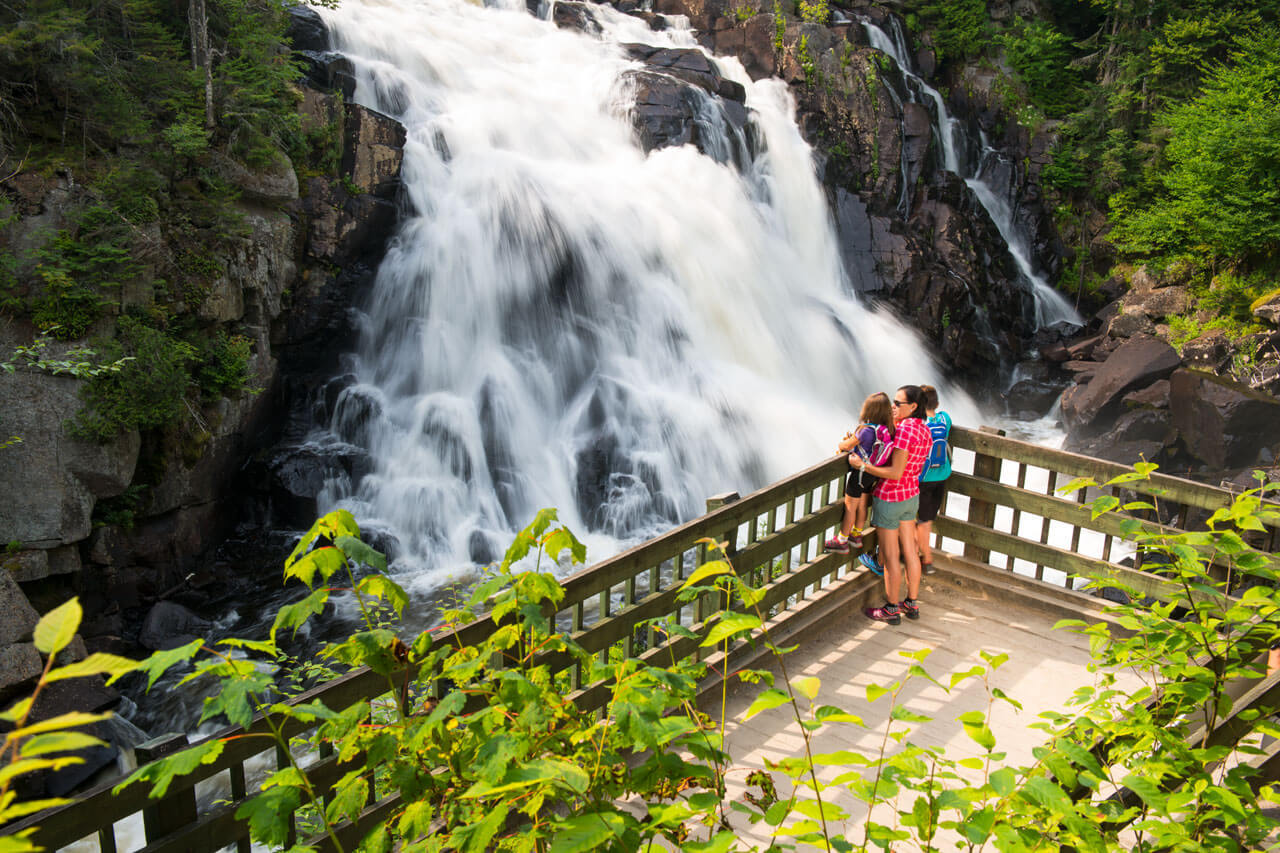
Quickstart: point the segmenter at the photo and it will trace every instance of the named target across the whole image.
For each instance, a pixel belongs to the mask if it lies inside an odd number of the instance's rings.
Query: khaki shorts
[[[877,529],[896,530],[902,522],[916,522],[919,505],[919,496],[915,495],[908,499],[902,501],[890,502],[877,499],[873,501],[871,525]]]

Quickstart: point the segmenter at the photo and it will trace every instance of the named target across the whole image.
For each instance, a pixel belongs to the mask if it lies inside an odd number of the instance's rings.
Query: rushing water
[[[933,381],[961,422],[976,422],[976,406],[940,382],[940,372],[912,330],[856,301],[840,264],[828,210],[783,82],[750,80],[735,60],[717,60],[722,73],[746,86],[755,154],[740,168],[686,146],[643,153],[630,124],[624,41],[695,48],[688,30],[651,31],[641,22],[602,6],[603,35],[563,31],[527,13],[523,1],[480,5],[455,0],[346,0],[336,9],[322,11],[337,44],[357,68],[356,101],[397,117],[408,129],[403,176],[409,210],[379,271],[352,370],[359,383],[343,392],[328,430],[314,435],[316,443],[351,442],[368,449],[374,472],[356,484],[335,477],[325,502],[351,508],[362,522],[393,537],[395,566],[408,586],[426,591],[492,557],[538,507],[552,506],[588,540],[593,560],[699,512],[706,496],[729,490],[746,492],[812,464],[851,426],[865,394],[909,382]]]
[[[1030,287],[1035,307],[1035,326],[1041,328],[1062,324],[1083,327],[1083,320],[1061,293],[1054,289],[1034,267],[1028,238],[1016,220],[1010,200],[997,193],[989,175],[1003,157],[981,137],[976,142],[968,137],[962,124],[948,112],[942,95],[916,74],[904,34],[896,18],[890,18],[892,34],[870,21],[862,21],[872,46],[888,55],[899,68],[907,82],[908,94],[919,103],[927,107],[933,119],[943,167],[962,178],[988,213],[1005,242],[1018,270]]]

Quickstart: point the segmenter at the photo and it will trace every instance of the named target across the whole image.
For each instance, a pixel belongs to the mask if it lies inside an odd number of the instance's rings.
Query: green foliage
[[[135,275],[139,268],[131,250],[129,227],[113,209],[95,204],[80,212],[67,229],[61,230],[36,253],[40,261],[37,273],[43,284],[33,303],[33,318],[37,325],[46,329],[56,328],[56,336],[68,341],[82,337],[99,318],[106,300],[104,292],[117,289],[123,281]]]
[[[52,336],[58,329],[51,329],[38,337],[29,345],[19,345],[11,355],[0,363],[0,370],[10,374],[21,368],[56,375],[63,375],[86,379],[108,374],[119,373],[132,359],[128,357],[118,358],[110,362],[101,362],[97,353],[86,347],[74,347],[69,349],[60,357],[50,357],[45,353],[52,344]]]
[[[961,60],[982,55],[990,38],[989,30],[990,26],[985,0],[911,0],[906,4],[911,30],[926,29],[932,33],[933,44],[939,61]]]
[[[1000,34],[997,40],[1004,50],[1007,61],[1017,73],[1032,102],[1049,116],[1061,116],[1079,107],[1087,94],[1078,73],[1070,68],[1070,39],[1047,22],[1018,19],[1012,28]]]
[[[831,21],[831,11],[827,0],[798,0],[798,14],[802,21],[825,26]]]
[[[194,347],[134,317],[120,317],[117,340],[104,343],[102,350],[109,358],[124,356],[132,359],[120,371],[94,377],[81,394],[87,407],[78,414],[73,424],[73,431],[84,438],[105,442],[124,430],[161,428],[177,420],[184,410],[184,403],[191,380],[190,367],[198,356]]]
[[[211,399],[239,394],[247,388],[250,375],[249,364],[252,351],[252,340],[242,335],[229,335],[224,331],[219,331],[210,339],[205,340],[199,356],[199,366],[196,372],[196,379],[205,397]]]
[[[1242,39],[1230,65],[1218,65],[1208,75],[1198,98],[1162,112],[1157,120],[1168,128],[1168,142],[1164,152],[1168,165],[1159,179],[1160,191],[1148,206],[1120,205],[1116,211],[1115,241],[1129,251],[1160,254],[1197,253],[1220,259],[1275,256],[1280,247],[1280,102],[1280,30],[1269,27]]]
[[[70,644],[80,626],[82,609],[77,599],[72,599],[42,617],[33,631],[33,643],[46,662],[31,695],[18,701],[0,714],[0,723],[6,729],[0,742],[0,825],[69,802],[66,798],[19,800],[13,784],[25,775],[57,770],[84,762],[74,751],[107,745],[98,739],[75,729],[107,719],[112,715],[70,712],[36,722],[30,719],[37,700],[50,684],[63,680],[91,676],[108,676],[112,681],[136,667],[136,662],[110,654],[96,653],[70,665],[59,667],[54,666],[58,654]],[[38,850],[29,839],[32,830],[14,835],[0,836],[0,851],[7,853]]]

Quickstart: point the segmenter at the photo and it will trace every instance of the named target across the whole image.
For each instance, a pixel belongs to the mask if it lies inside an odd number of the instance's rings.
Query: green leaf
[[[204,640],[197,639],[185,645],[170,650],[154,652],[150,657],[138,663],[136,668],[148,674],[148,691],[166,671],[177,663],[188,661],[196,655],[203,647]]]
[[[284,574],[285,579],[297,578],[309,588],[313,587],[318,574],[323,581],[328,580],[332,575],[346,566],[346,556],[336,547],[331,545],[321,547],[302,556],[298,560],[287,565]]]
[[[83,613],[81,606],[77,598],[73,598],[46,614],[40,619],[34,630],[34,643],[37,649],[45,655],[53,655],[65,648],[73,639],[80,625]]]
[[[873,703],[882,697],[888,694],[889,690],[877,684],[869,684],[866,688],[866,699],[868,703]]]
[[[398,617],[403,615],[403,612],[409,601],[409,597],[402,587],[385,575],[375,574],[364,577],[357,585],[356,589],[358,593],[371,596],[387,602],[395,611]]]
[[[744,721],[750,719],[761,712],[778,707],[789,702],[791,697],[785,692],[775,688],[770,688],[761,692],[743,716]]]
[[[726,639],[744,632],[754,631],[762,626],[759,618],[753,615],[736,613],[727,613],[720,617],[712,626],[706,638],[701,643],[702,647],[714,646]]]
[[[1032,802],[1037,804],[1056,815],[1061,816],[1073,813],[1073,804],[1062,788],[1044,777],[1036,776],[1027,780],[1022,789],[1022,795]]]
[[[614,810],[591,812],[575,816],[556,825],[550,853],[575,853],[607,847],[610,841],[619,842],[629,823],[625,817]]]
[[[117,794],[127,787],[137,782],[146,781],[152,783],[151,798],[160,798],[164,796],[174,779],[189,774],[202,765],[216,761],[223,751],[224,742],[220,740],[209,740],[172,755],[149,763],[137,769],[133,774],[113,788],[113,793]]]
[[[87,748],[107,746],[104,741],[81,732],[71,731],[58,731],[34,736],[22,743],[18,753],[23,758],[52,753],[73,751]]]
[[[273,847],[283,847],[287,839],[293,813],[301,803],[302,791],[295,787],[284,785],[277,785],[264,789],[256,796],[243,802],[235,812],[236,818],[249,821],[251,837]]]
[[[78,727],[110,719],[112,715],[108,713],[69,712],[37,722],[5,734],[6,739],[14,740],[43,733]]]
[[[107,683],[110,684],[122,676],[135,670],[139,664],[134,660],[106,653],[94,653],[82,660],[51,670],[45,678],[46,683],[61,680],[101,674],[111,676]]]
[[[369,791],[369,781],[362,775],[366,770],[360,768],[347,773],[334,785],[331,798],[326,807],[325,814],[331,824],[339,823],[344,819],[354,820],[364,808],[368,799]]]
[[[687,853],[723,853],[731,849],[737,839],[737,835],[733,831],[723,830],[707,842],[684,841],[680,848]]]
[[[820,678],[809,676],[807,677],[799,677],[792,680],[792,686],[795,691],[812,701],[817,697],[821,685]]]
[[[367,565],[381,572],[387,572],[387,564],[385,555],[370,546],[354,535],[343,535],[334,539],[334,543],[343,553],[347,558],[358,564]]]
[[[708,578],[731,574],[733,573],[732,567],[725,561],[718,560],[707,562],[701,566],[688,578],[684,581],[680,589],[683,590],[700,583]]]
[[[290,639],[295,638],[298,630],[312,615],[321,614],[330,596],[330,589],[322,587],[313,591],[302,600],[281,607],[277,613],[269,635],[273,644],[277,639],[277,632],[283,628],[292,628]]]

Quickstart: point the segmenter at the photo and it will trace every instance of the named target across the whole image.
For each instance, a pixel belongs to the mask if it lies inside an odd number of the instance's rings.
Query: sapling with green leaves
[[[98,738],[79,730],[110,718],[110,713],[67,712],[34,722],[31,715],[46,687],[59,681],[90,676],[108,676],[110,682],[133,670],[137,662],[116,655],[95,653],[77,661],[58,666],[57,662],[71,643],[79,628],[83,613],[79,600],[74,598],[42,616],[33,632],[33,644],[46,661],[30,696],[20,700],[0,714],[0,721],[10,727],[0,742],[0,825],[69,802],[66,798],[19,799],[15,784],[22,776],[43,771],[54,771],[84,762],[76,751],[107,745]],[[0,853],[24,853],[41,849],[30,839],[35,830],[28,829],[13,835],[0,835]]]

